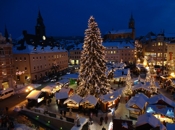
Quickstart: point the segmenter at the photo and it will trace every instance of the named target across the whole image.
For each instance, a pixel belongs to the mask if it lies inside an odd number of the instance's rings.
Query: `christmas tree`
[[[85,96],[89,94],[94,95],[97,97],[102,94],[106,94],[108,90],[107,89],[109,85],[108,80],[105,73],[106,73],[106,69],[105,52],[105,48],[102,44],[102,40],[100,30],[98,27],[97,23],[96,23],[94,18],[91,16],[88,22],[88,29],[85,30],[85,36],[84,41],[83,50],[81,54],[80,62],[79,79],[79,83],[76,92],[81,96]]]

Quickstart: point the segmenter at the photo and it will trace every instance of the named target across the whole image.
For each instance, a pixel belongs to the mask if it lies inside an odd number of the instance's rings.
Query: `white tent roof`
[[[148,98],[147,96],[141,93],[142,94],[138,94],[133,97],[127,102],[126,107],[126,108],[130,108],[131,106],[136,105],[141,109],[143,109]]]
[[[87,95],[80,103],[81,106],[83,103],[89,103],[95,106],[97,104],[97,100],[94,96],[90,95]]]
[[[66,100],[65,99],[64,104],[69,103],[67,102],[71,101],[78,104],[81,102],[82,98],[83,97],[79,97],[81,96],[74,94],[76,95],[74,95],[70,97]]]
[[[155,117],[151,114],[150,113],[146,113],[144,114],[139,116],[138,118],[135,126],[137,127],[148,123],[149,124],[154,128],[158,126],[160,126],[160,130],[167,130],[165,126]]]
[[[115,91],[114,91],[111,93],[105,94],[107,95],[103,95],[99,98],[104,102],[112,101],[116,99],[120,96],[121,96],[123,88],[119,89]]]
[[[47,92],[51,93],[53,89],[51,86],[46,86],[40,90],[43,92]]]
[[[170,106],[175,107],[175,103],[171,100],[165,96],[161,94],[157,95],[155,95],[151,97],[148,101],[149,104],[155,104],[160,100],[164,101],[165,102],[170,105]]]
[[[39,90],[34,90],[32,91],[28,94],[26,98],[29,99],[38,99],[38,98],[42,92]]]
[[[57,100],[69,98],[67,97],[69,96],[68,93],[64,92],[57,92],[59,93],[55,93],[55,96]]]

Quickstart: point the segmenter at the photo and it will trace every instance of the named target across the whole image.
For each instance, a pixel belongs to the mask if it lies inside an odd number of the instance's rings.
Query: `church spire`
[[[9,41],[9,35],[5,24],[5,28],[4,35],[6,39],[6,41]]]
[[[135,24],[134,26],[135,23],[132,13],[131,14],[129,22],[129,27],[130,29],[134,29],[135,27],[134,28]]]
[[[41,38],[41,37],[45,36],[45,25],[44,25],[42,16],[40,10],[39,10],[37,19],[37,23],[35,27],[35,32],[36,36]]]

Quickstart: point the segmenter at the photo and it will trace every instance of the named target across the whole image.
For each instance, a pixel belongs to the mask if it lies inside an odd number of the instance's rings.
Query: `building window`
[[[22,61],[22,58],[20,56],[20,61]]]
[[[25,67],[25,72],[27,69],[27,67]]]
[[[4,51],[3,48],[0,48],[0,55],[4,55]]]
[[[20,76],[18,75],[17,75],[17,80],[21,81],[20,80]]]
[[[33,57],[33,60],[35,60],[35,57]]]
[[[26,61],[26,57],[24,57],[24,61]]]
[[[18,67],[16,67],[16,70],[18,70]]]

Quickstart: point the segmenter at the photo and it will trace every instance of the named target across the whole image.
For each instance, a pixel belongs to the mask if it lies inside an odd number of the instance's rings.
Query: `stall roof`
[[[95,106],[97,103],[97,99],[92,95],[88,95],[80,102],[81,106],[83,103],[89,103]]]
[[[61,88],[59,92],[61,93],[62,92],[69,93],[70,89],[71,88],[63,88],[65,87]]]
[[[103,95],[99,98],[104,102],[112,101],[116,99],[120,96],[121,96],[123,88],[121,88],[117,90],[112,92],[113,93],[109,93],[105,95]]]
[[[137,127],[141,126],[145,124],[149,124],[154,128],[158,126],[160,126],[160,130],[167,130],[165,126],[155,117],[151,114],[150,113],[146,113],[144,114],[139,116],[138,118],[135,126]]]
[[[64,92],[57,92],[59,93],[55,93],[55,96],[57,100],[69,98],[67,97],[69,96],[68,93]]]
[[[43,92],[47,92],[51,93],[53,89],[51,86],[46,86],[40,90]]]
[[[152,96],[149,100],[148,98],[148,103],[150,104],[154,104],[159,103],[157,102],[161,100],[173,107],[175,107],[175,103],[171,100],[165,96],[161,94],[157,95]]]
[[[78,104],[81,102],[82,98],[83,97],[79,97],[81,96],[74,94],[76,95],[74,95],[70,97],[66,100],[65,99],[64,104],[69,103],[67,102],[71,101]]]
[[[36,99],[34,100],[38,99],[38,98],[42,92],[39,90],[34,90],[32,91],[28,94],[26,98],[29,99]]]
[[[126,77],[128,70],[129,69],[124,69],[120,70],[116,70],[114,73],[114,78],[125,77]],[[123,71],[123,75],[122,73]]]
[[[148,97],[141,93],[142,94],[138,94],[130,99],[126,104],[126,108],[130,108],[131,106],[136,105],[142,110],[144,108],[145,104],[147,101]]]

